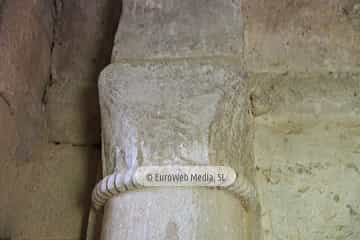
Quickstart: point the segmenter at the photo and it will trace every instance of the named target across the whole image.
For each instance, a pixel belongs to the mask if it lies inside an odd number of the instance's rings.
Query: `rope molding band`
[[[97,184],[93,190],[92,195],[92,201],[93,207],[97,210],[104,206],[107,201],[111,198],[125,192],[130,191],[134,189],[142,189],[148,187],[138,183],[135,177],[136,169],[129,169],[123,174],[117,171],[112,174],[105,177]],[[255,200],[256,194],[255,188],[251,182],[247,179],[243,175],[236,173],[236,178],[234,182],[229,186],[209,187],[212,188],[219,188],[230,192],[240,199],[245,206],[246,207],[251,202]]]

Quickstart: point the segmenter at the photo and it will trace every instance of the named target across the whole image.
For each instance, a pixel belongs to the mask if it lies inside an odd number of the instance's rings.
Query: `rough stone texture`
[[[279,122],[273,125],[261,124],[257,125],[255,150],[256,154],[258,192],[262,208],[262,226],[265,239],[342,239],[357,240],[360,236],[359,221],[360,200],[359,191],[359,171],[358,156],[359,148],[358,144],[359,136],[353,131],[358,131],[358,126],[338,126],[341,124],[333,124],[319,121],[297,133],[286,133],[286,130],[282,131],[284,123]],[[304,125],[290,120],[293,128]],[[269,137],[273,141],[268,141]]]
[[[233,197],[232,195],[219,190],[212,190],[197,188],[191,188],[177,189],[171,188],[167,189],[162,188],[138,192],[133,192],[117,197],[112,198],[106,206],[105,211],[102,234],[102,239],[130,239],[134,240],[153,239],[169,240],[196,239],[203,239],[214,240],[218,239],[237,240],[247,239],[247,230],[245,220],[246,214],[239,200]]]
[[[225,159],[252,179],[255,170],[255,182],[259,191],[259,203],[254,203],[242,227],[248,229],[246,239],[349,239],[354,240],[359,238],[359,211],[358,165],[356,160],[358,149],[359,77],[355,72],[359,72],[360,54],[360,2],[356,0],[315,1],[259,0],[243,0],[240,12],[238,4],[232,5],[239,14],[239,24],[223,24],[222,19],[233,19],[228,10],[222,7],[214,8],[216,19],[221,25],[203,23],[208,9],[216,1],[198,2],[179,1],[174,6],[172,1],[125,1],[123,17],[120,22],[113,55],[113,62],[123,62],[106,70],[101,79],[114,79],[113,89],[99,94],[110,98],[102,103],[102,115],[111,117],[116,124],[122,123],[125,130],[116,130],[108,124],[104,125],[104,164],[106,173],[123,168],[127,160],[133,168],[138,162],[148,164],[152,158],[158,163],[173,163],[168,159],[185,160],[208,155],[210,164]],[[164,239],[166,222],[174,222],[165,214],[165,222],[154,220],[159,229],[157,233],[146,220],[163,212],[152,200],[158,200],[159,196],[172,198],[169,202],[161,202],[166,214],[174,210],[172,197],[180,193],[173,192],[163,196],[161,192],[136,192],[111,200],[105,209],[103,232],[104,239],[116,238],[116,234],[128,234],[135,239],[142,239],[142,233]],[[244,54],[245,68],[238,67],[238,72],[246,70],[249,74],[250,88],[243,86],[233,91],[243,97],[234,94],[224,97],[215,114],[211,108],[204,108],[205,114],[195,107],[214,105],[217,94],[208,99],[196,99],[197,104],[185,104],[194,100],[186,98],[179,100],[177,94],[199,88],[193,83],[204,84],[206,75],[197,64],[197,59],[205,56],[216,65],[223,56],[230,56],[233,63],[239,64]],[[238,48],[228,48],[229,40],[237,39],[224,34],[224,26],[239,36],[243,36],[240,15],[244,15],[244,42],[237,40]],[[111,145],[115,142],[123,151],[123,159],[115,167],[113,162]],[[186,231],[176,224],[169,227],[174,234],[167,236],[182,239],[190,238]],[[195,144],[193,139],[175,139],[178,133],[191,136],[211,136],[200,144]],[[220,38],[213,38],[223,49],[214,47],[209,41],[207,31],[221,34]],[[217,71],[209,71],[210,86],[219,82]],[[186,118],[179,127],[166,117],[159,118],[165,111],[165,116],[174,116],[175,122],[179,119]],[[149,202],[146,218],[139,218],[144,202]],[[182,215],[182,226],[186,226],[186,220],[196,209]],[[185,67],[177,57],[186,57],[190,67]],[[144,151],[146,142],[154,142],[149,151]],[[164,162],[156,159],[158,152],[163,153]],[[168,135],[164,134],[168,126],[174,126]],[[230,2],[222,2],[221,6],[231,6]],[[142,223],[135,226],[128,226],[132,222]],[[193,44],[194,40],[207,46]],[[257,123],[252,125],[252,115]],[[177,146],[182,144],[187,152]],[[211,123],[205,119],[217,119]],[[190,209],[194,205],[185,202]],[[205,129],[211,126],[209,134]],[[166,94],[172,90],[175,94]]]
[[[96,169],[94,169],[95,164],[91,164],[91,162],[97,162],[100,156],[100,151],[96,149],[83,147],[74,147],[70,145],[52,145],[40,146],[35,152],[31,161],[27,164],[16,166],[10,161],[6,161],[1,164],[2,171],[0,177],[1,185],[1,203],[0,207],[1,219],[0,238],[20,240],[25,239],[81,239],[83,229],[87,221],[86,206],[89,206],[89,193],[95,181],[92,175]],[[7,200],[5,205],[3,200]]]
[[[1,3],[0,42],[1,51],[0,66],[0,96],[1,112],[0,116],[1,122],[0,126],[2,135],[1,139],[2,143],[0,147],[3,160],[11,160],[15,161],[19,164],[23,164],[30,160],[33,152],[32,148],[44,140],[44,122],[41,101],[42,90],[49,75],[49,66],[52,22],[51,11],[51,5],[44,1],[33,2],[11,1],[5,1]]]
[[[225,136],[218,133],[223,130],[218,122],[226,114],[231,114],[236,110],[241,111],[248,108],[244,100],[238,102],[237,108],[225,108],[228,99],[232,99],[236,93],[238,98],[246,99],[248,95],[242,95],[244,84],[241,80],[241,73],[231,70],[231,66],[224,67],[203,63],[181,61],[175,63],[113,64],[109,66],[102,72],[99,82],[100,100],[102,115],[103,143],[104,156],[103,157],[105,174],[111,174],[114,169],[120,169],[127,165],[130,167],[142,165],[167,164],[231,164],[231,160],[236,162],[241,156],[241,152],[236,152],[236,160],[227,158],[216,151],[216,143],[213,143],[212,135]],[[116,163],[113,158],[116,146],[121,151]],[[222,141],[221,136],[215,140]],[[241,129],[243,122],[239,121]]]
[[[316,119],[320,117],[334,121],[339,120],[347,121],[358,118],[360,111],[360,75],[357,73],[331,73],[290,73],[283,74],[249,74],[249,81],[251,84],[251,94],[252,111],[255,116],[261,116],[267,113],[279,119],[286,117],[306,117]]]
[[[110,49],[120,10],[118,0],[88,1],[62,1],[58,0],[44,1],[0,0],[0,156],[0,239],[80,239],[84,237],[90,200],[90,191],[95,179],[97,163],[100,159],[98,146],[99,120],[97,104],[96,78],[100,70],[110,58]],[[63,142],[74,143],[63,146]],[[72,86],[63,82],[72,82]],[[59,144],[55,146],[47,142]],[[77,118],[84,123],[78,123]]]
[[[90,82],[86,82],[86,78],[82,80],[74,79],[71,81],[66,81],[57,83],[50,88],[49,101],[46,106],[47,110],[47,117],[49,129],[49,141],[57,143],[86,144],[100,144],[100,116],[97,89],[97,85]]]
[[[113,75],[120,79],[129,78],[125,81],[136,94],[120,92],[126,99],[120,107],[130,106],[128,113],[136,124],[144,120],[149,121],[141,133],[147,133],[145,140],[151,143],[150,153],[143,154],[141,161],[151,164],[150,157],[162,156],[155,161],[167,163],[174,157],[177,162],[227,163],[239,170],[257,184],[260,204],[245,212],[239,202],[222,192],[183,189],[148,192],[133,192],[112,200],[106,207],[104,238],[127,231],[131,240],[144,233],[155,234],[164,239],[186,239],[189,229],[186,221],[191,213],[198,216],[199,232],[216,233],[202,238],[210,239],[227,227],[213,222],[215,213],[228,222],[229,238],[240,235],[245,239],[317,239],[359,239],[359,165],[357,160],[359,149],[359,75],[355,72],[359,72],[360,6],[359,0],[297,0],[244,0],[240,1],[200,0],[193,1],[159,0],[126,0],[124,6],[113,55],[113,62],[122,61],[121,72]],[[96,77],[109,59],[112,36],[121,7],[118,0],[89,1],[81,0],[63,1],[59,0],[43,1],[0,0],[0,154],[0,239],[84,239],[89,189],[95,174],[95,161],[98,157],[99,129],[99,111],[97,106]],[[249,81],[242,80],[227,96],[217,85],[222,83],[222,77],[245,70],[254,73],[249,75]],[[236,64],[244,60],[247,68],[219,66],[224,59]],[[158,114],[165,117],[157,122],[157,106],[165,106],[166,111]],[[142,210],[149,216],[159,216],[152,221],[141,217]],[[193,98],[183,98],[171,92],[187,94]],[[210,63],[199,63],[198,58],[206,58]],[[132,228],[125,228],[131,222],[140,223]],[[128,159],[132,159],[134,147],[129,150]],[[115,166],[106,166],[105,172],[111,172]],[[104,149],[106,159],[111,151]],[[187,58],[186,63],[174,58]],[[248,81],[254,87],[249,92]],[[118,228],[117,222],[123,223],[123,228]],[[163,222],[159,213],[166,217]],[[166,147],[157,147],[162,142]]]
[[[0,110],[0,153],[1,157],[0,164],[0,238],[7,238],[11,236],[14,225],[12,219],[16,216],[13,214],[14,208],[9,207],[13,203],[16,174],[11,169],[28,164],[35,154],[34,149],[44,142],[45,124],[41,103],[42,90],[49,73],[50,46],[52,21],[51,14],[51,5],[46,1],[0,1],[0,8]]]
[[[242,10],[245,20],[245,59],[248,70],[256,72],[293,71],[340,71],[359,70],[360,58],[360,2],[357,0],[336,0],[332,1],[320,0],[299,0],[295,1],[283,0],[275,0],[271,1],[263,0],[244,0],[242,3]]]
[[[11,201],[8,206],[12,211],[9,219],[7,219],[7,224],[11,225],[11,239],[19,240],[24,239],[82,239],[86,227],[87,219],[87,214],[83,214],[90,203],[90,198],[89,193],[95,181],[94,174],[101,152],[97,149],[89,147],[76,147],[69,145],[52,145],[43,146],[43,147],[29,164],[16,168],[9,168],[8,172],[15,175],[16,182],[16,187],[12,186],[12,190]]]
[[[113,40],[121,9],[121,1],[113,0],[94,1],[76,0],[72,0],[59,3],[52,57],[51,72],[51,78],[48,83],[46,94],[43,100],[46,105],[50,141],[66,143],[87,144],[100,144],[100,116],[98,103],[97,84],[98,73],[103,69],[110,60],[111,51]]]
[[[176,0],[134,0],[123,0],[123,13],[121,17],[113,51],[113,57],[112,62],[116,62],[121,59],[126,58],[142,58],[185,57],[214,56],[214,55],[240,57],[242,53],[243,41],[243,24],[240,12],[240,0],[229,1],[217,0],[184,0],[180,1]]]
[[[249,98],[247,94],[247,85],[234,65],[219,65],[193,60],[157,63],[117,63],[109,65],[100,76],[99,85],[103,135],[103,163],[104,175],[110,174],[115,170],[122,172],[130,168],[135,168],[140,165],[165,165],[178,164],[189,165],[200,164],[228,165],[243,173],[247,170],[247,165],[251,165],[248,152],[241,144],[248,147],[247,142],[251,132],[247,130],[250,124]],[[249,229],[247,218],[248,214],[243,208],[240,200],[224,192],[192,190],[180,191],[173,189],[166,190],[162,189],[157,191],[129,192],[122,196],[114,198],[106,205],[104,218],[102,239],[139,239],[169,239],[166,233],[169,225],[177,226],[171,236],[180,239],[218,239],[221,235],[227,239],[248,239]],[[211,212],[215,205],[221,201],[224,205],[216,215]],[[141,221],[137,219],[144,211],[140,205],[146,202],[147,213]],[[224,221],[224,226],[213,230],[214,222]],[[179,207],[192,210],[180,213]],[[117,147],[120,154],[115,158],[113,157]],[[227,142],[231,147],[225,146]],[[179,205],[179,200],[184,202]],[[134,223],[138,226],[130,226]],[[148,224],[150,218],[152,223]]]
[[[352,240],[359,239],[360,235],[359,223],[360,201],[359,188],[360,180],[358,155],[359,151],[359,116],[360,112],[359,105],[360,99],[357,92],[359,88],[359,75],[346,73],[340,74],[304,74],[300,76],[296,74],[281,75],[273,74],[258,74],[251,77],[257,89],[252,97],[254,109],[257,114],[255,129],[255,149],[256,181],[261,209],[261,217],[263,239],[348,239]]]

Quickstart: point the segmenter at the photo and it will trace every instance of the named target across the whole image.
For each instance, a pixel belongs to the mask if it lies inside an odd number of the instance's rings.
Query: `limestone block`
[[[0,109],[1,113],[0,138],[1,145],[0,150],[2,161],[12,161],[16,164],[24,164],[32,158],[34,145],[41,144],[46,137],[44,129],[45,123],[43,116],[41,101],[41,95],[49,74],[50,50],[50,36],[52,26],[51,19],[51,4],[47,1],[0,1],[0,49],[1,53],[0,62]]]
[[[195,188],[159,189],[155,188],[147,191],[135,192],[112,198],[106,206],[105,211],[102,234],[102,239],[130,239],[134,240],[153,239],[180,240],[185,239],[214,240],[218,239],[237,240],[245,240],[247,235],[246,218],[247,214],[241,206],[241,202],[230,194],[227,194],[219,190]]]
[[[22,239],[84,239],[83,224],[86,220],[90,201],[91,188],[95,181],[93,177],[96,173],[96,163],[100,157],[100,150],[86,147],[74,147],[70,145],[56,145],[50,144],[45,145],[38,149],[34,161],[16,168],[13,164],[6,170],[14,174],[12,180],[14,184],[10,193],[10,197],[11,201],[8,206],[12,211],[11,216],[8,220],[7,225],[11,226],[11,239],[19,240]],[[10,181],[5,181],[0,184],[11,184]]]
[[[283,119],[286,117],[293,118],[305,118],[315,120],[319,118],[327,119],[330,121],[350,121],[356,119],[360,111],[360,97],[359,93],[360,85],[360,74],[356,73],[333,73],[306,73],[300,74],[296,73],[276,74],[249,74],[249,81],[251,84],[251,93],[252,111],[255,116],[267,116],[271,114],[272,118]]]
[[[180,1],[176,0],[124,0],[123,5],[122,16],[120,20],[113,51],[113,63],[125,58],[152,58],[175,57],[224,56],[240,57],[242,53],[243,41],[243,22],[240,10],[240,1],[204,0],[184,0]]]
[[[100,141],[100,115],[98,99],[98,92],[96,84],[79,81],[60,82],[52,86],[48,93],[47,112],[47,119],[49,131],[49,138],[51,142],[69,143],[78,144],[98,144]]]
[[[228,64],[216,65],[210,62],[178,60],[180,61],[150,63],[149,62],[116,63],[107,67],[101,74],[99,81],[99,92],[102,121],[103,167],[105,175],[112,174],[114,170],[121,174],[131,172],[139,166],[146,165],[227,165],[251,177],[250,167],[253,163],[252,153],[252,124],[247,83],[243,78],[237,67]],[[183,189],[175,187],[171,188],[147,188],[143,190],[132,190],[111,198],[106,202],[102,232],[102,240],[119,239],[220,239],[248,239],[254,226],[240,200],[231,193],[214,189],[205,189],[193,187]]]
[[[255,138],[256,183],[262,211],[261,216],[262,229],[265,239],[343,239],[356,240],[360,238],[360,230],[359,226],[360,220],[360,167],[358,159],[359,153],[359,124],[350,126],[318,120],[316,124],[302,129],[297,133],[282,131],[284,122],[266,123],[261,122],[257,123]],[[299,124],[292,122],[293,126]]]
[[[116,0],[90,1],[71,0],[66,2],[58,1],[57,5],[58,9],[56,22],[55,35],[53,42],[51,65],[51,73],[50,78],[44,92],[43,100],[47,112],[50,141],[68,143],[94,144],[100,142],[100,121],[97,88],[97,80],[99,72],[108,64],[110,58],[113,40],[121,9],[121,2]]]
[[[273,1],[259,0],[244,0],[242,3],[242,12],[246,20],[245,39],[245,57],[248,70],[256,72],[293,71],[350,71],[359,70],[360,56],[360,32],[359,23],[360,15],[359,13],[360,5],[359,1],[349,0],[343,0],[327,1],[319,0],[311,1],[305,0],[297,1],[277,0]]]
[[[19,208],[14,202],[13,192],[18,188],[18,173],[15,166],[21,166],[30,162],[35,154],[35,147],[43,142],[46,138],[44,128],[44,122],[41,101],[41,94],[45,83],[49,75],[50,41],[52,24],[51,19],[51,4],[47,1],[0,1],[0,108],[0,239],[10,239],[15,227],[14,220],[16,216],[13,210]],[[25,199],[30,196],[21,196]]]
[[[217,143],[221,142],[228,143],[229,139],[244,142],[243,138],[248,132],[248,109],[246,89],[246,84],[237,70],[230,66],[218,66],[205,63],[198,63],[181,61],[174,63],[112,64],[102,72],[99,82],[100,100],[102,119],[103,141],[105,174],[111,174],[114,169],[118,170],[135,167],[139,165],[186,164],[221,164],[235,165],[236,170],[244,170],[241,166],[242,152],[234,146],[221,149]],[[117,147],[119,152],[118,157],[114,159]]]
[[[117,24],[120,11],[119,0],[90,1],[78,1],[44,0],[28,1],[16,0],[8,1],[0,0],[0,146],[0,239],[84,239],[81,233],[85,227],[87,212],[90,201],[90,195],[86,195],[94,182],[92,165],[88,161],[99,159],[98,154],[90,148],[74,148],[69,145],[67,147],[41,146],[47,142],[46,104],[49,100],[48,89],[55,82],[68,82],[64,91],[70,94],[54,94],[59,98],[51,102],[58,105],[51,108],[51,113],[57,122],[56,132],[51,133],[60,137],[53,140],[71,142],[73,139],[63,137],[63,132],[78,132],[74,127],[67,131],[67,127],[75,125],[82,129],[88,124],[93,124],[93,119],[88,120],[80,115],[96,108],[96,104],[82,98],[90,87],[73,84],[75,82],[94,82],[88,98],[97,101],[97,91],[96,87],[97,75],[104,65],[109,61],[113,38],[114,28]],[[97,130],[91,127],[86,127],[88,132],[95,136]],[[97,111],[96,120],[99,126],[99,115]],[[79,102],[73,103],[66,102],[74,99]],[[73,143],[81,143],[78,137]],[[61,97],[68,98],[60,102]],[[60,114],[66,115],[62,120]],[[72,94],[80,94],[78,98]],[[60,121],[67,123],[62,126]],[[98,143],[100,138],[96,137]]]
[[[302,76],[290,74],[286,75],[276,74],[256,74],[257,82],[256,86],[264,89],[252,97],[253,105],[256,110],[262,110],[255,119],[255,141],[254,146],[256,171],[255,178],[261,210],[262,233],[265,239],[346,239],[355,240],[360,238],[359,217],[360,196],[359,147],[360,136],[359,105],[360,99],[357,92],[359,88],[359,74],[344,74],[306,74]]]

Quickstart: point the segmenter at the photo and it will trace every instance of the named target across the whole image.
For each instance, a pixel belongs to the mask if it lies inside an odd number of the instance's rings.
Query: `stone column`
[[[123,14],[117,35],[113,52],[113,63],[102,72],[99,81],[99,86],[102,123],[103,175],[109,175],[115,172],[123,176],[140,166],[163,165],[223,165],[233,167],[240,175],[252,179],[252,121],[249,107],[247,82],[242,77],[240,63],[242,48],[242,23],[239,4],[235,1],[200,0],[124,1]],[[105,203],[101,240],[188,239],[214,239],[241,240],[250,239],[249,214],[243,200],[230,192],[218,189],[187,187],[132,189],[132,183],[128,180],[121,194],[112,197]],[[105,180],[104,190],[111,195],[111,191]]]

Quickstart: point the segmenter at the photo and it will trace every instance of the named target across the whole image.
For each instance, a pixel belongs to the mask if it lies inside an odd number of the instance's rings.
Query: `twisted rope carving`
[[[134,177],[136,169],[130,169],[123,174],[116,171],[112,174],[105,177],[96,185],[92,193],[92,202],[95,209],[99,209],[104,206],[107,200],[124,192],[136,189],[144,188],[144,186],[137,184]],[[231,185],[227,187],[221,187],[221,188],[234,194],[237,198],[241,199],[244,204],[254,201],[256,196],[256,192],[254,187],[244,176],[237,173],[237,177],[235,182]]]

